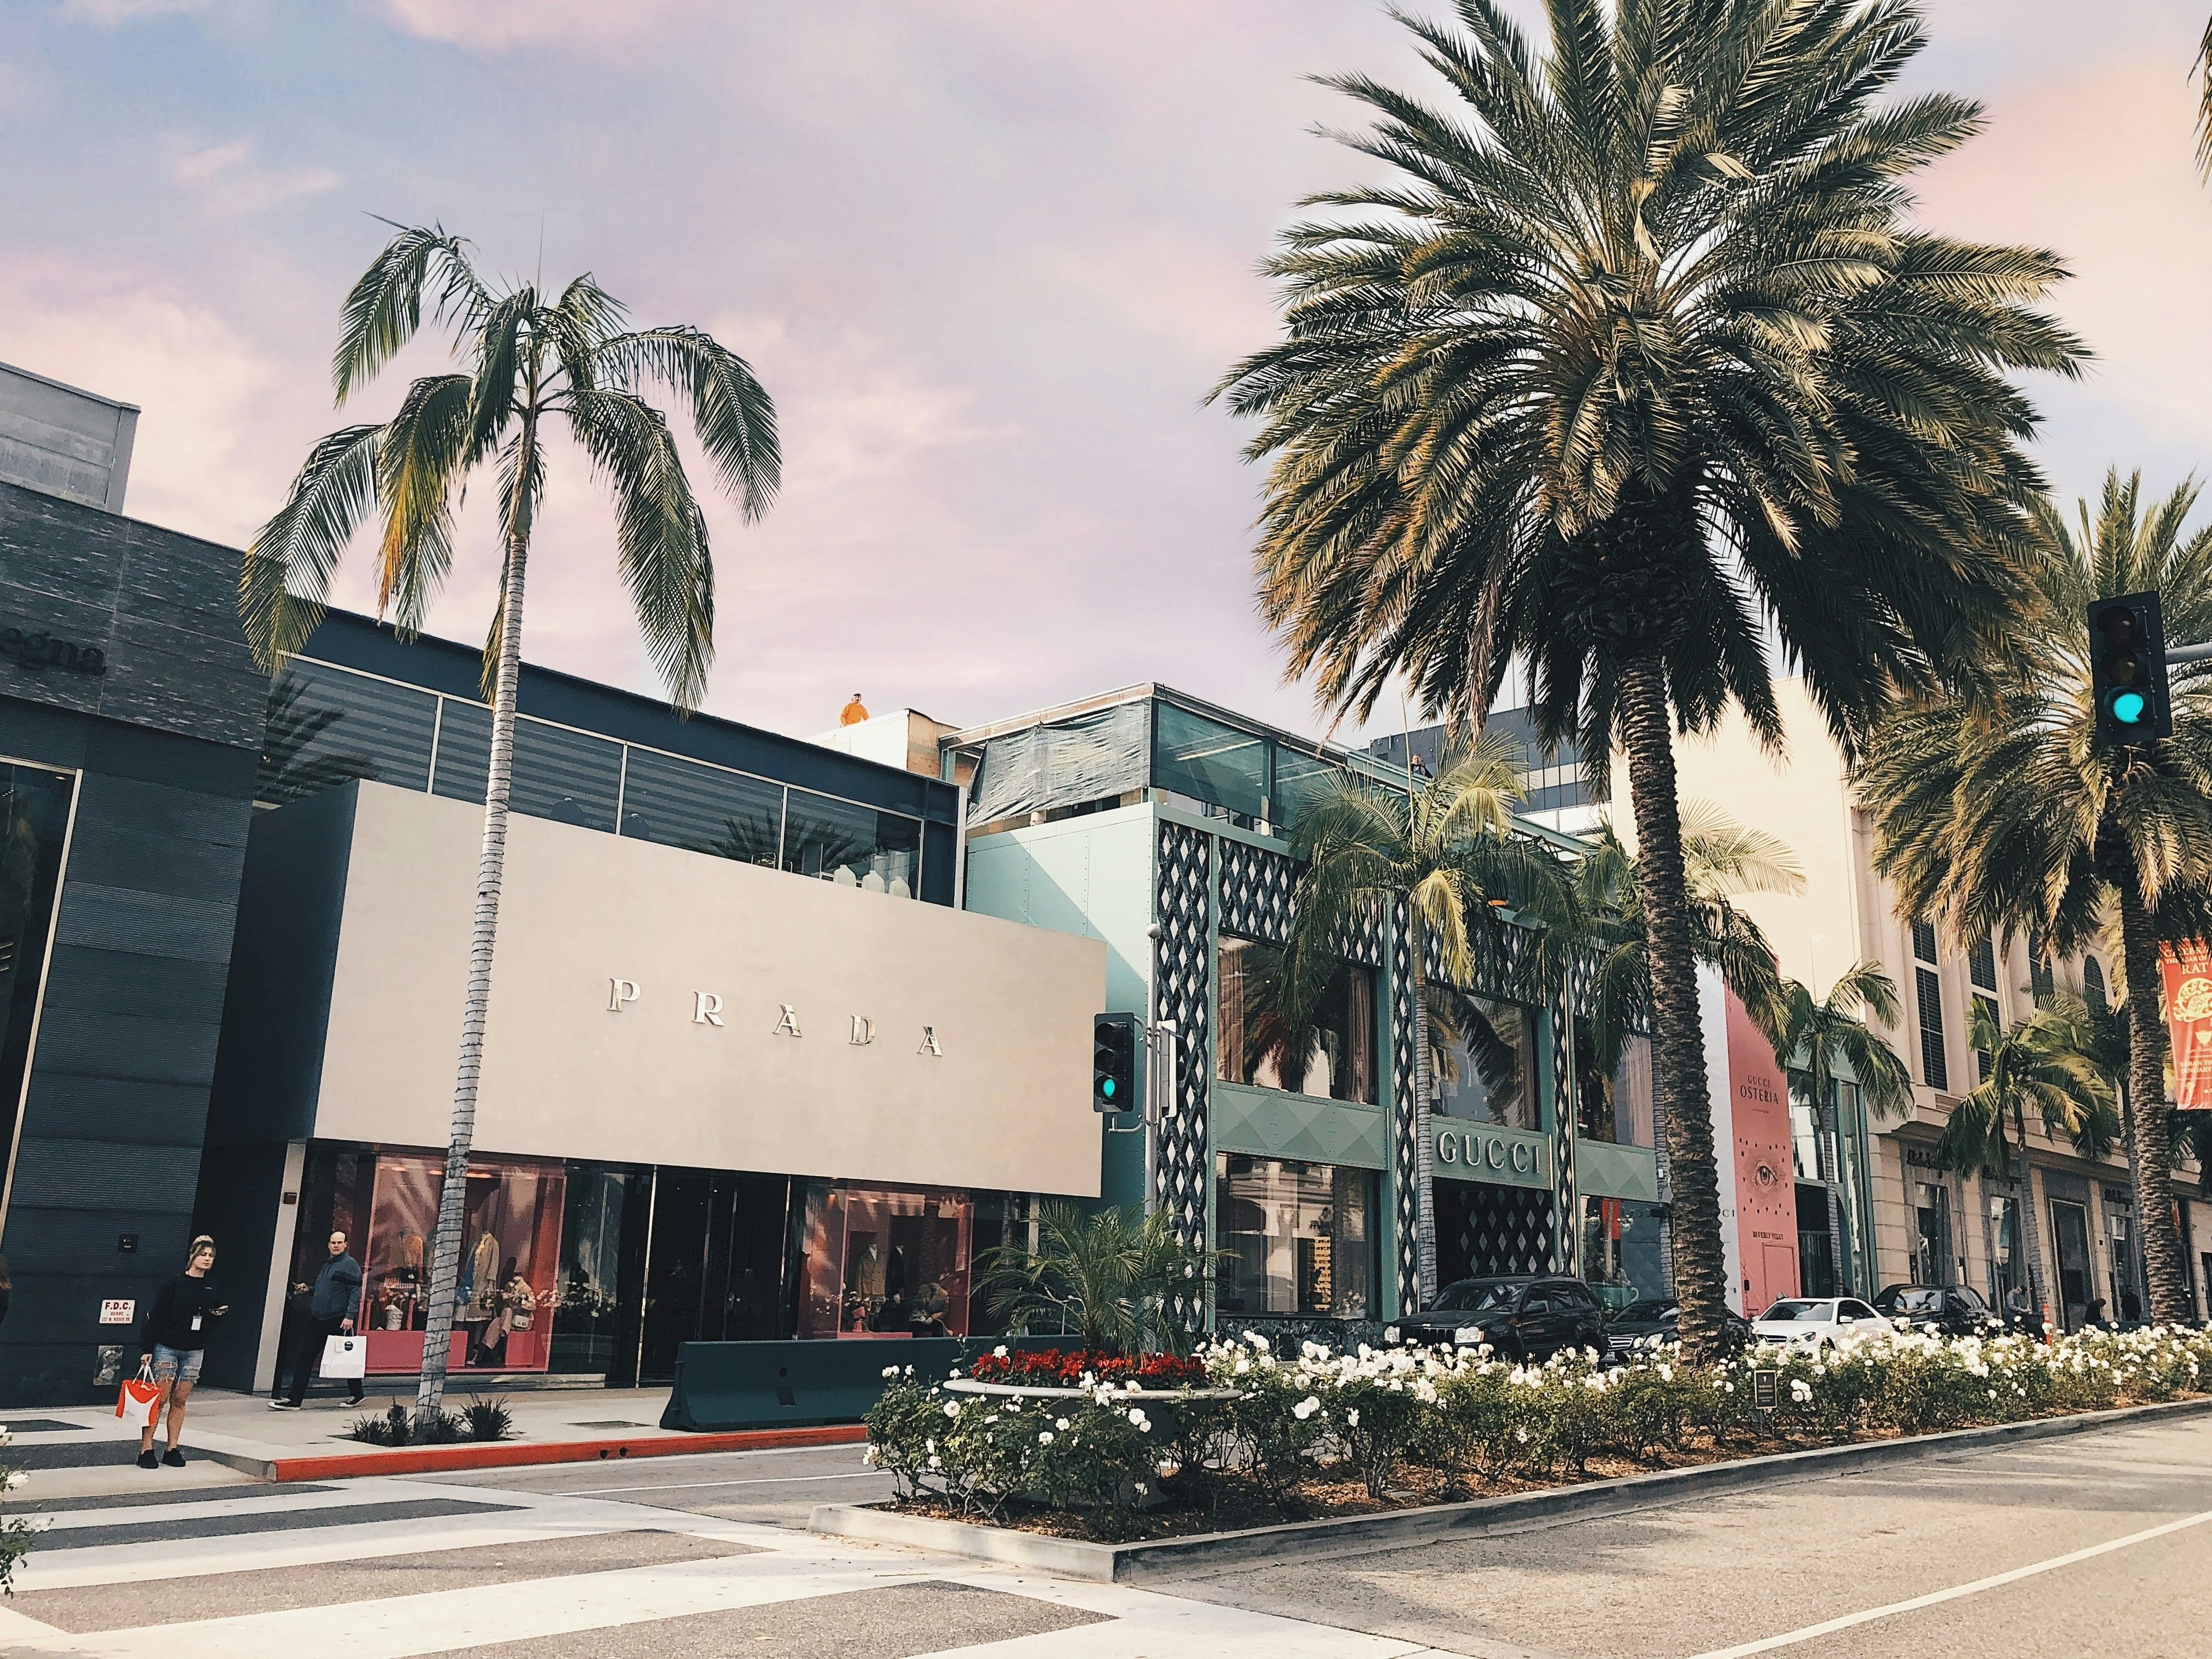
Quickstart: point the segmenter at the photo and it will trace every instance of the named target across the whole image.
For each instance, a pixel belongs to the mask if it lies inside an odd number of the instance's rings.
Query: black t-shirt
[[[225,1302],[211,1277],[179,1273],[163,1284],[148,1316],[145,1351],[149,1352],[155,1343],[181,1352],[204,1349],[218,1315],[214,1311]]]

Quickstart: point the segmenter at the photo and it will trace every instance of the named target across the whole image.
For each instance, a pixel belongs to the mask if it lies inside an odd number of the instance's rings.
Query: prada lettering
[[[726,1030],[727,1009],[722,994],[696,989],[690,992],[690,1024]],[[640,981],[612,975],[607,981],[606,1012],[618,1015],[633,1011],[644,999]],[[805,1033],[797,1008],[790,1003],[777,1003],[769,1034],[803,1041]],[[858,1013],[848,1015],[847,1044],[856,1048],[873,1045],[879,1032],[874,1018]],[[940,1059],[944,1052],[941,1040],[933,1024],[921,1026],[915,1054]]]
[[[1435,1135],[1435,1157],[1438,1163],[1468,1169],[1506,1171],[1524,1176],[1534,1173],[1537,1168],[1536,1149],[1528,1143],[1470,1130],[1438,1129]]]

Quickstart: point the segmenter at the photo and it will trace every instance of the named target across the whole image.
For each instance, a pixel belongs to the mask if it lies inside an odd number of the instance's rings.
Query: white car
[[[1752,1323],[1754,1340],[1791,1346],[1818,1346],[1844,1335],[1885,1328],[1887,1323],[1870,1305],[1850,1297],[1825,1299],[1781,1298]]]

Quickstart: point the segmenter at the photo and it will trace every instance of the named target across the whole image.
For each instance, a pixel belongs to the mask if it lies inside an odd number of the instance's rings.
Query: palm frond
[[[321,620],[333,574],[354,532],[378,501],[376,459],[384,428],[364,425],[345,428],[318,441],[293,483],[285,501],[249,540],[240,577],[240,615],[244,633],[258,663],[270,672],[305,642]]]
[[[467,243],[437,227],[392,226],[397,232],[349,291],[342,307],[339,342],[333,358],[332,374],[337,400],[342,404],[410,340],[420,327],[424,295],[431,295],[435,319],[466,337],[493,301],[469,260]]]

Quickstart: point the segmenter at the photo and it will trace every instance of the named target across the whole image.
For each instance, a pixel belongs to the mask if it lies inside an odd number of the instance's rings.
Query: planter
[[[945,1392],[997,1397],[1048,1399],[1086,1400],[1096,1398],[1096,1389],[990,1382],[956,1377],[942,1385]],[[1233,1401],[1240,1397],[1239,1390],[1230,1389],[1127,1389],[1114,1386],[1115,1398],[1142,1402],[1213,1401]]]

